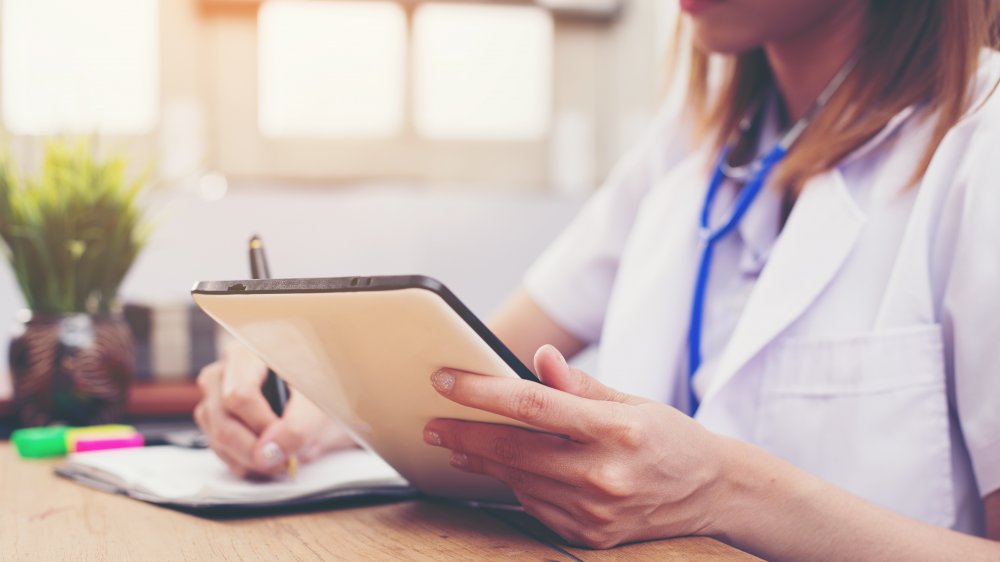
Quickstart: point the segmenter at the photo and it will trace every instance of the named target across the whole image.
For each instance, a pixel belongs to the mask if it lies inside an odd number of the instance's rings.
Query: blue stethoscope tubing
[[[693,385],[693,377],[702,364],[701,344],[703,313],[710,269],[715,243],[731,232],[743,217],[763,187],[772,170],[786,155],[789,150],[779,142],[759,163],[753,175],[740,192],[729,217],[720,227],[713,229],[709,225],[711,206],[718,191],[726,177],[722,168],[731,150],[724,149],[709,184],[700,218],[699,233],[703,246],[698,268],[692,303],[688,343],[688,358],[689,362],[688,381],[690,408],[693,415],[697,410],[699,403]]]
[[[710,226],[711,207],[722,184],[727,177],[726,166],[732,148],[729,144],[723,149],[708,185],[699,220],[699,234],[702,244],[702,252],[699,262],[692,302],[688,338],[688,386],[690,411],[692,416],[698,411],[699,403],[694,387],[694,378],[702,363],[702,328],[705,302],[714,248],[715,243],[726,236],[736,227],[764,186],[774,167],[781,161],[808,126],[815,115],[830,99],[856,64],[859,58],[857,52],[845,62],[803,117],[798,120],[763,157],[756,159],[750,166],[750,177],[740,191],[727,219],[715,229]],[[745,128],[741,126],[741,133],[746,133]]]

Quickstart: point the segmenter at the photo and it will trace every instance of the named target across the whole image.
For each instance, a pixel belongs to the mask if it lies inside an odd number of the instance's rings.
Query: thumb
[[[643,402],[643,400],[606,386],[587,374],[580,370],[569,366],[562,354],[554,346],[546,344],[537,350],[534,359],[535,371],[544,385],[575,395],[589,399],[634,404]]]

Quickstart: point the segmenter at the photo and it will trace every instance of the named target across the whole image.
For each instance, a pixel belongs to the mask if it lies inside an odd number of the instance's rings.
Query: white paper
[[[70,456],[62,470],[70,475],[102,483],[145,501],[199,506],[279,503],[344,490],[389,486],[408,486],[407,481],[379,457],[366,451],[354,449],[337,452],[300,466],[296,477],[283,476],[272,480],[250,481],[235,476],[211,450],[164,446],[147,447],[78,453]]]

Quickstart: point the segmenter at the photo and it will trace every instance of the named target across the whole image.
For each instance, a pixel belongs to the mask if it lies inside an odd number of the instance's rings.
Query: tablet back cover
[[[428,446],[422,439],[423,426],[434,417],[523,425],[510,419],[458,405],[440,396],[430,384],[430,375],[443,366],[493,376],[518,377],[514,370],[436,292],[423,288],[403,288],[394,290],[273,294],[194,294],[195,301],[230,333],[256,353],[288,383],[342,423],[355,440],[380,455],[416,487],[429,495],[486,502],[517,503],[509,489],[494,479],[457,470],[449,465],[450,450]]]

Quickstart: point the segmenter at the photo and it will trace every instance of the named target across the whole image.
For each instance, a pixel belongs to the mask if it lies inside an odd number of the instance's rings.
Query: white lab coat
[[[809,180],[772,250],[729,341],[717,359],[696,418],[709,429],[753,443],[849,491],[916,519],[982,535],[982,497],[1000,488],[1000,97],[998,93],[955,126],[940,144],[922,181],[908,190],[905,186],[924,150],[934,124],[913,107],[896,116],[883,131],[832,169]],[[627,156],[574,222],[532,268],[525,281],[528,292],[553,319],[585,341],[600,342],[599,378],[623,391],[684,407],[686,403],[685,350],[695,269],[700,253],[697,219],[715,154],[690,145],[684,121],[665,109],[640,145]],[[1000,76],[1000,55],[989,53],[979,74],[975,91],[981,100]]]

